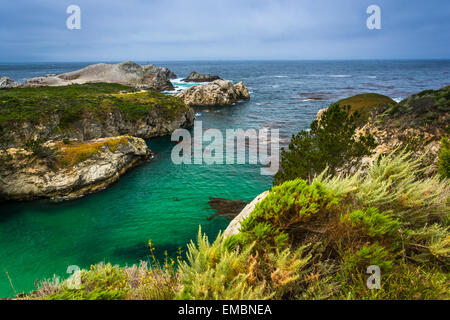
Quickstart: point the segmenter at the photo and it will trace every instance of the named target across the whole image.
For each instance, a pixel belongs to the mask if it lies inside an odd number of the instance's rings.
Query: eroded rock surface
[[[81,84],[95,82],[100,82],[115,83],[132,86],[138,88],[158,91],[173,90],[174,88],[170,80],[177,76],[167,68],[158,67],[154,65],[144,65],[142,66],[132,62],[124,62],[117,64],[109,64],[101,63],[88,66],[82,69],[71,72],[55,75],[48,75],[40,77],[31,78],[25,81],[25,86],[61,86],[73,84]]]
[[[88,141],[83,143],[75,142],[64,143],[60,141],[47,142],[44,146],[53,156],[40,157],[24,149],[12,148],[0,151],[2,165],[0,169],[0,200],[30,200],[38,198],[71,199],[104,189],[109,185],[114,182],[129,169],[150,158],[151,152],[143,139],[128,136],[112,137]]]
[[[176,95],[181,98],[182,98],[185,104],[189,106],[225,106],[233,104],[241,100],[250,100],[250,95],[248,89],[242,81],[233,85],[232,82],[223,80],[215,80],[215,81],[200,85],[191,87]]]
[[[185,82],[211,82],[217,80],[221,80],[221,78],[217,75],[205,74],[201,74],[197,72],[194,71],[190,73],[190,75],[186,78],[182,80]]]
[[[19,87],[23,84],[18,83],[11,79],[7,77],[0,77],[0,89],[5,88],[10,88]]]

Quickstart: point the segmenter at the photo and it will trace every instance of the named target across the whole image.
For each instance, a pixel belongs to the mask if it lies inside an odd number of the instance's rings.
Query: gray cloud
[[[253,1],[234,0],[222,1],[194,0],[132,0],[115,3],[103,0],[44,0],[32,1],[16,0],[3,3],[0,15],[0,61],[90,61],[202,59],[285,59],[422,58],[450,58],[450,24],[448,17],[450,2],[445,0],[426,1],[386,0],[314,0],[265,0]],[[366,28],[366,7],[375,3],[382,8],[382,30],[371,31]],[[82,30],[67,30],[65,24],[67,16],[66,9],[71,3],[81,6]]]

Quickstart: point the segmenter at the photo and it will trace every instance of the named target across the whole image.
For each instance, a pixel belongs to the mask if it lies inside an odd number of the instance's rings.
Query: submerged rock
[[[247,205],[247,202],[240,200],[233,200],[221,198],[211,198],[208,202],[209,205],[216,210],[216,213],[207,218],[208,221],[219,215],[221,215],[227,218],[232,219]]]
[[[0,200],[30,200],[38,198],[67,199],[74,199],[90,193],[102,190],[115,181],[129,169],[151,157],[151,152],[143,139],[129,136],[121,136],[117,137],[97,139],[81,143],[77,142],[60,141],[44,143],[39,152],[22,149],[9,149],[0,151],[0,157],[3,163],[0,169]],[[41,150],[46,150],[45,154]]]
[[[237,234],[239,231],[241,226],[241,222],[251,214],[257,204],[265,199],[269,193],[269,191],[266,191],[256,197],[252,202],[245,206],[245,207],[230,223],[226,229],[223,234],[224,238]]]
[[[205,74],[201,74],[194,71],[190,73],[190,75],[186,78],[181,81],[188,82],[211,82],[217,80],[223,80],[217,75]]]
[[[183,99],[184,103],[189,106],[223,106],[230,105],[239,101],[240,100],[249,100],[250,96],[247,87],[241,82],[234,85],[230,81],[222,80],[215,80],[215,81],[200,85],[191,87],[186,90],[176,95]]]
[[[142,89],[148,89],[158,91],[175,90],[170,80],[177,76],[167,68],[158,67],[153,65],[144,65],[142,66],[132,62],[123,62],[118,64],[108,64],[102,63],[90,65],[82,69],[57,75],[49,75],[27,79],[25,83],[26,86],[61,86],[73,84],[82,84],[94,82],[100,82],[115,83],[127,85]]]

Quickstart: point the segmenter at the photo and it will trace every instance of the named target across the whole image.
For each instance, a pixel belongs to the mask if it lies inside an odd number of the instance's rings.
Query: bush
[[[314,176],[318,174],[328,167],[329,173],[334,174],[338,168],[351,167],[358,162],[364,156],[370,154],[372,149],[376,146],[374,138],[370,135],[366,135],[355,138],[355,133],[358,123],[359,116],[358,112],[350,112],[350,106],[341,107],[337,104],[333,104],[323,113],[319,121],[313,121],[310,127],[310,131],[300,131],[297,135],[293,136],[289,145],[289,152],[282,148],[281,155],[281,169],[275,176],[274,181],[274,185],[280,184],[285,181],[299,178],[312,180]]]
[[[47,284],[40,294],[29,297],[59,299],[295,299],[450,299],[448,267],[450,263],[450,227],[448,194],[450,190],[447,180],[437,178],[421,179],[416,160],[410,160],[410,153],[398,152],[378,159],[366,172],[361,170],[351,176],[321,174],[309,184],[300,178],[274,187],[269,194],[241,224],[240,233],[225,239],[220,233],[212,244],[199,230],[197,242],[188,244],[187,260],[182,261],[180,256],[178,272],[167,262],[162,266],[155,262],[150,270],[144,265],[123,268],[101,265],[82,271],[82,289],[76,292],[67,288],[66,284]],[[368,290],[366,270],[372,264],[381,268],[381,290]]]

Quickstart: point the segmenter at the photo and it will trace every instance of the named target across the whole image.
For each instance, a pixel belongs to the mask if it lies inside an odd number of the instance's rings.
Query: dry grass
[[[126,137],[119,137],[117,138],[111,138],[92,141],[86,142],[74,142],[66,144],[60,141],[55,144],[58,149],[59,153],[58,158],[58,165],[64,167],[71,167],[75,165],[88,159],[98,153],[102,147],[107,146],[112,152],[116,151],[120,144],[128,144],[128,141]]]

